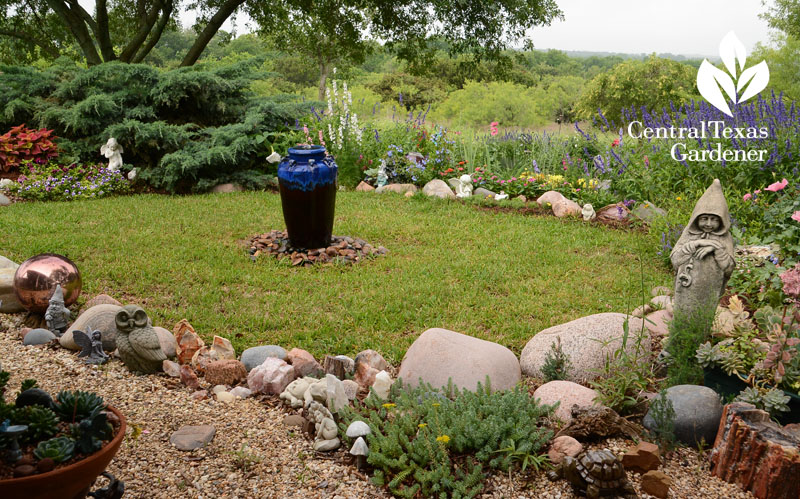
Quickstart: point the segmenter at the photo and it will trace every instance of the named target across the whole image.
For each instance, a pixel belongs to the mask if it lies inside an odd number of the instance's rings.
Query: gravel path
[[[128,422],[128,434],[108,470],[126,483],[126,498],[359,498],[388,497],[386,493],[370,484],[366,476],[355,469],[342,449],[330,455],[315,454],[308,439],[281,423],[286,411],[277,405],[276,398],[263,400],[245,399],[229,405],[212,400],[193,401],[190,391],[166,375],[134,376],[116,359],[99,368],[86,366],[73,352],[58,348],[23,346],[18,334],[20,316],[0,315],[0,361],[4,369],[12,373],[7,393],[16,393],[23,378],[36,378],[40,387],[52,394],[64,389],[92,390],[123,412]],[[697,452],[682,448],[669,458],[661,469],[674,479],[671,498],[752,498],[734,486],[709,476],[707,466],[700,465]],[[483,498],[576,498],[565,481],[551,483],[541,473],[515,472],[510,475],[495,475],[488,480]],[[182,425],[212,424],[217,430],[213,440],[205,449],[182,453],[169,444],[170,435]],[[633,442],[622,440],[609,440],[602,445],[622,453]],[[252,457],[249,468],[242,468],[237,452]],[[638,490],[639,474],[628,473]]]

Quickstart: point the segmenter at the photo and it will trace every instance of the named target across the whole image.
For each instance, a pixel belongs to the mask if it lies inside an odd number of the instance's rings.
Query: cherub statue
[[[85,363],[97,365],[105,363],[110,357],[103,351],[102,337],[101,332],[97,330],[92,331],[91,327],[87,327],[87,333],[77,330],[73,331],[73,339],[76,344],[81,347],[81,351],[78,355],[79,358],[86,357]]]
[[[71,314],[70,310],[65,305],[63,295],[63,291],[59,283],[57,284],[45,313],[45,319],[49,330],[58,337],[62,336],[65,331],[70,320]]]
[[[456,185],[455,189],[457,197],[462,198],[471,197],[473,189],[473,184],[471,176],[468,174],[463,174],[458,180],[458,185]]]
[[[728,207],[719,180],[715,179],[698,201],[692,213],[690,220],[670,254],[671,261],[676,272],[675,295],[673,307],[676,314],[681,314],[688,317],[707,310],[711,319],[728,280],[735,266],[733,237],[730,232],[730,217]]]
[[[388,182],[388,176],[386,172],[386,163],[382,160],[378,169],[377,177],[376,182],[376,186],[379,187],[385,186]]]
[[[588,221],[592,220],[596,217],[596,213],[593,207],[589,202],[583,205],[581,213],[584,221]]]
[[[109,161],[108,170],[113,171],[117,171],[122,167],[123,163],[121,154],[124,152],[122,147],[118,143],[114,137],[110,137],[105,145],[101,146],[100,151]]]

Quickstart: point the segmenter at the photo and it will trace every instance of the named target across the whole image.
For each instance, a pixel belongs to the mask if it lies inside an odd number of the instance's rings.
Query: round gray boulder
[[[80,347],[74,342],[73,335],[73,331],[79,330],[87,334],[87,327],[91,327],[91,330],[100,330],[104,351],[111,351],[116,350],[116,340],[117,330],[115,318],[117,313],[123,308],[112,304],[101,304],[92,307],[83,312],[60,338],[59,341],[62,347],[73,350],[80,350]]]
[[[694,446],[703,438],[707,445],[713,445],[716,437],[722,415],[723,407],[718,394],[709,387],[693,385],[677,385],[667,389],[666,396],[671,401],[675,414],[674,429],[676,438],[681,442],[687,445]],[[651,431],[655,430],[656,423],[650,410],[643,420],[644,427]]]
[[[271,357],[286,361],[288,355],[285,349],[276,345],[263,345],[246,349],[241,356],[241,362],[249,373],[254,368],[262,364],[267,358]]]
[[[37,328],[30,331],[26,334],[23,340],[23,344],[27,346],[35,345],[39,345],[46,344],[55,339],[56,337],[52,332],[46,329],[41,328]]]

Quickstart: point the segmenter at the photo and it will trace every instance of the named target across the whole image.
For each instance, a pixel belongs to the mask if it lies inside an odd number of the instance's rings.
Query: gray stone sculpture
[[[693,316],[713,318],[713,313],[725,288],[727,282],[735,266],[734,255],[734,245],[730,229],[731,222],[728,207],[719,180],[715,179],[698,201],[692,213],[690,220],[669,256],[676,272],[675,291],[673,306],[675,314],[688,318]]]
[[[56,337],[60,337],[65,331],[70,320],[71,314],[70,310],[65,306],[61,284],[57,284],[52,296],[49,301],[49,305],[45,313],[45,318],[48,328]]]
[[[473,189],[473,184],[471,176],[467,174],[463,174],[458,180],[458,183],[455,189],[457,197],[462,198],[471,197]]]
[[[127,368],[132,371],[151,374],[162,370],[162,364],[167,358],[161,348],[157,332],[150,324],[146,313],[141,307],[134,305],[127,305],[117,313],[115,320],[118,332],[116,342],[120,357]]]
[[[101,146],[100,151],[109,161],[108,170],[113,171],[117,171],[122,167],[123,163],[121,154],[124,152],[122,147],[118,143],[114,137],[110,137],[105,145]]]
[[[75,343],[81,347],[81,351],[78,355],[79,358],[86,357],[85,363],[97,365],[104,364],[110,357],[104,352],[101,332],[97,330],[93,331],[91,328],[87,328],[87,333],[77,330],[73,332],[73,339]]]

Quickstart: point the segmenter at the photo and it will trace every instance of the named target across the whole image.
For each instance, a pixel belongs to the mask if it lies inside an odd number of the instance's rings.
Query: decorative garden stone
[[[207,382],[214,385],[220,384],[225,385],[234,386],[247,377],[247,372],[243,364],[237,360],[233,359],[224,359],[211,362],[206,368],[205,377]]]
[[[197,335],[194,329],[186,319],[183,319],[174,326],[173,331],[177,344],[177,356],[179,364],[186,364],[190,363],[193,355],[205,345],[204,341]]]
[[[523,349],[520,358],[521,370],[529,376],[543,378],[541,370],[552,344],[560,339],[562,350],[570,359],[573,368],[568,370],[566,379],[578,383],[594,379],[602,367],[607,355],[612,355],[615,350],[621,346],[626,321],[630,335],[638,334],[643,328],[643,320],[620,313],[602,313],[588,316],[542,330],[532,337]],[[646,329],[642,344],[645,351],[650,348],[650,339]],[[636,342],[629,340],[626,345],[626,352],[633,354]]]
[[[417,186],[413,184],[389,184],[380,186],[375,191],[377,194],[381,194],[385,192],[392,192],[400,194],[405,194],[409,192],[414,193],[418,192]]]
[[[116,317],[123,307],[111,304],[100,304],[87,309],[79,315],[75,321],[59,339],[59,341],[62,347],[73,350],[80,350],[80,346],[76,344],[73,338],[73,334],[75,330],[85,331],[89,329],[100,331],[103,341],[104,350],[108,351],[112,351],[117,348],[116,343],[116,338],[118,333],[116,321]]]
[[[628,480],[625,470],[619,457],[615,456],[610,450],[603,449],[601,450],[589,451],[579,454],[576,458],[565,457],[563,462],[552,471],[548,472],[548,478],[555,481],[559,478],[564,478],[568,480],[575,490],[585,494],[588,499],[597,499],[602,496],[620,496],[634,498],[638,497],[632,485]]]
[[[471,176],[467,174],[465,174],[458,178],[458,184],[455,189],[457,198],[462,198],[471,197],[473,189],[473,184]]]
[[[592,220],[597,217],[594,209],[592,205],[588,203],[583,205],[581,212],[584,221],[588,221]]]
[[[24,311],[24,308],[16,296],[14,286],[14,278],[16,270],[20,265],[4,257],[0,256],[0,313],[15,313]]]
[[[102,335],[100,331],[88,329],[86,333],[77,330],[73,332],[73,340],[81,347],[81,351],[78,355],[79,358],[85,358],[85,364],[99,365],[108,361],[109,357],[103,350]]]
[[[595,404],[594,400],[599,396],[599,393],[593,389],[586,387],[570,381],[560,380],[556,380],[545,383],[535,390],[533,397],[540,400],[540,404],[551,405],[559,403],[558,407],[554,410],[554,416],[558,418],[565,423],[571,422],[571,409],[573,405],[584,406],[590,406]]]
[[[41,328],[31,330],[26,333],[23,339],[23,345],[30,346],[46,344],[57,338],[50,330]]]
[[[670,254],[670,258],[677,275],[675,283],[675,296],[673,306],[676,313],[684,317],[703,317],[707,316],[711,318],[735,265],[734,256],[734,245],[730,229],[731,222],[728,207],[719,180],[715,179],[696,204],[688,224]]]
[[[674,434],[679,441],[687,445],[695,445],[703,439],[708,444],[713,443],[716,436],[723,410],[719,395],[709,387],[693,385],[677,385],[666,389],[666,396],[671,403],[675,412],[674,425]],[[652,431],[656,429],[656,423],[649,410],[643,421],[645,428]]]
[[[800,498],[800,431],[792,430],[793,424],[782,427],[771,420],[768,413],[749,404],[740,402],[736,402],[725,406],[714,445],[710,455],[712,474],[730,483],[736,483],[759,499]]]
[[[447,182],[441,179],[433,179],[424,185],[423,189],[423,193],[428,196],[433,197],[438,197],[442,199],[455,199],[456,197]]]
[[[108,139],[105,145],[101,146],[100,151],[103,156],[109,160],[108,170],[113,171],[117,171],[123,166],[123,162],[121,154],[124,152],[122,146],[118,144],[117,140],[113,137]]]
[[[287,359],[287,353],[285,349],[276,345],[263,345],[249,348],[242,352],[241,356],[241,360],[248,372],[264,362],[269,357],[274,357],[286,361]]]
[[[378,397],[382,399],[387,399],[389,395],[391,387],[394,382],[389,373],[385,371],[380,371],[375,377],[372,387],[372,391],[370,395],[374,394]]]
[[[496,194],[494,192],[484,188],[480,187],[473,191],[473,196],[476,196],[483,199],[489,198],[493,198]]]
[[[247,377],[248,388],[254,392],[268,394],[280,394],[295,378],[295,373],[292,367],[282,360],[272,357],[268,357],[261,365],[251,370]]]
[[[142,308],[135,305],[127,305],[116,315],[116,322],[118,333],[116,342],[120,357],[129,370],[148,374],[159,372],[166,357],[161,348],[158,335],[150,324],[147,314]]]
[[[507,195],[502,189],[499,193],[494,196],[494,199],[497,201],[503,200],[507,200],[509,197],[508,193]]]
[[[490,380],[490,386],[492,391],[512,389],[521,378],[519,363],[514,353],[502,345],[441,328],[431,328],[422,333],[409,348],[404,357],[397,376],[403,379],[403,386],[417,387],[421,379],[435,388],[446,387],[450,379],[460,389],[476,390],[479,383],[485,387],[487,376]],[[378,374],[372,388],[378,390]]]
[[[45,318],[48,328],[56,337],[60,337],[67,328],[71,315],[70,311],[64,304],[63,292],[60,284],[57,284],[52,296],[49,301],[49,305],[45,313]]]

